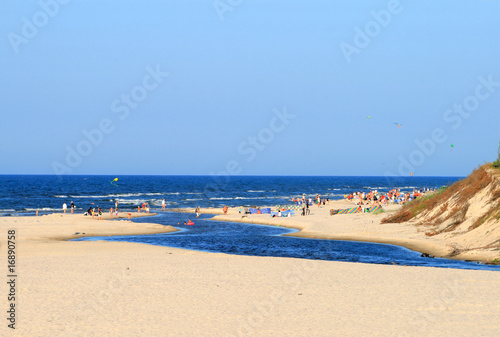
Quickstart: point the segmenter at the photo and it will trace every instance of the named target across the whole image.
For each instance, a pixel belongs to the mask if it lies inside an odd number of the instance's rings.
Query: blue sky
[[[165,174],[324,175],[421,175],[463,176],[482,163],[496,159],[500,135],[500,48],[499,1],[372,1],[297,1],[293,0],[213,1],[93,1],[1,1],[0,26],[0,98],[3,119],[0,128],[0,174]]]

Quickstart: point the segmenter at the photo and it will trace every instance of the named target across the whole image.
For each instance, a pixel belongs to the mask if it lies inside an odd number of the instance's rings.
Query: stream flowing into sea
[[[437,188],[448,185],[460,179],[460,177],[407,177],[403,178],[369,177],[297,177],[236,176],[226,177],[198,176],[81,176],[1,175],[0,180],[0,216],[15,216],[34,215],[37,209],[40,214],[61,212],[63,203],[76,205],[76,212],[81,214],[90,207],[100,207],[107,212],[118,200],[120,211],[135,211],[138,205],[146,202],[150,204],[153,212],[160,212],[157,216],[133,219],[137,222],[153,222],[178,228],[179,232],[164,234],[118,237],[94,238],[84,238],[80,240],[102,240],[135,242],[186,249],[240,255],[269,256],[397,265],[489,270],[500,270],[500,266],[493,266],[472,262],[445,259],[421,257],[420,253],[399,246],[346,241],[323,240],[296,238],[282,235],[295,231],[287,228],[215,221],[209,220],[212,216],[204,215],[196,221],[194,226],[183,226],[184,222],[193,216],[184,213],[164,212],[160,210],[161,202],[165,198],[167,209],[205,207],[275,206],[289,204],[292,198],[304,195],[314,197],[317,193],[332,200],[342,199],[346,193],[376,189],[381,192],[386,192],[393,188],[399,188],[403,191],[411,191],[416,188]]]
[[[180,230],[172,233],[134,236],[99,237],[83,238],[77,240],[98,240],[131,242],[217,253],[223,253],[237,255],[264,256],[296,258],[319,260],[401,265],[406,266],[418,266],[482,270],[495,270],[500,271],[500,266],[485,265],[480,263],[448,259],[422,257],[421,253],[412,251],[403,247],[392,245],[348,241],[307,239],[283,235],[297,230],[273,226],[259,225],[210,220],[214,215],[204,215],[199,219],[194,219],[192,214],[164,212],[156,216],[144,218],[135,218],[135,222],[155,223],[172,226]],[[191,217],[196,224],[188,227],[182,223]]]

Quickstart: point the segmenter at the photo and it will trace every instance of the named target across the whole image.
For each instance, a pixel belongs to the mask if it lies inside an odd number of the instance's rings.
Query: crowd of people
[[[310,207],[314,206],[315,205],[319,207],[324,206],[330,203],[330,200],[328,196],[322,198],[320,194],[317,194],[314,199],[312,197],[306,198],[305,194],[301,196],[303,197],[293,198],[292,197],[292,202],[298,206],[302,210],[301,215],[303,216],[310,215]]]
[[[86,216],[92,216],[93,219],[96,215],[100,221],[101,219],[102,221],[102,209],[98,206],[97,205],[97,210],[93,207],[89,207],[89,209],[83,214]]]
[[[426,194],[435,192],[437,189],[425,188],[414,189],[411,191],[403,191],[399,188],[395,188],[387,192],[381,192],[377,190],[371,190],[368,192],[357,191],[343,197],[345,199],[354,203],[360,206],[366,205],[373,206],[393,204],[403,205]],[[302,209],[301,215],[310,215],[310,207],[315,206],[321,207],[329,204],[330,200],[328,196],[322,198],[318,193],[315,198],[303,196],[296,198],[292,198],[292,202]]]
[[[353,202],[357,205],[378,205],[397,204],[402,205],[408,202],[418,198],[425,194],[430,193],[435,191],[435,189],[424,188],[416,189],[410,192],[402,192],[399,188],[395,188],[386,193],[380,192],[377,190],[372,190],[368,193],[362,192],[355,192],[345,196],[346,200]]]
[[[368,205],[372,206],[394,204],[402,205],[429,193],[435,192],[436,189],[425,188],[415,189],[412,191],[403,191],[399,188],[395,188],[387,192],[380,192],[377,190],[372,190],[368,192],[357,191],[344,196],[344,199],[349,201],[359,206]],[[320,207],[325,206],[331,202],[329,196],[323,197],[319,194],[314,197],[308,197],[304,194],[302,197],[292,198],[291,200],[294,206],[289,207],[277,207],[277,212],[286,211],[290,209],[299,210],[303,216],[309,215],[311,212],[310,208],[314,206]],[[97,209],[91,206],[84,214],[85,215],[102,217],[102,209],[97,205]],[[137,211],[149,213],[150,209],[149,203],[145,202],[137,207]],[[110,217],[118,217],[118,201],[115,201],[115,208],[110,207]],[[197,219],[201,214],[201,210],[198,206],[195,211]],[[76,207],[72,201],[70,208],[72,214]],[[63,203],[63,211],[65,214],[68,208],[66,203]],[[228,209],[227,204],[223,209],[223,214],[227,215]],[[163,198],[161,208],[165,209],[166,204]]]
[[[314,199],[311,197],[307,198],[304,193],[304,195],[300,198],[300,197],[296,198],[292,198],[292,202],[297,204],[295,205],[300,206],[311,206],[314,204],[318,206],[329,204],[330,200],[328,196],[324,198],[323,198],[318,193]]]
[[[143,212],[150,213],[150,208],[149,203],[145,202],[140,206],[138,206],[138,213]]]

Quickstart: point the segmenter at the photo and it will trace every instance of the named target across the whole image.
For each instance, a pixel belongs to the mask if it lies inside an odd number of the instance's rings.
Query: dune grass
[[[419,198],[409,203],[396,213],[384,219],[381,223],[402,223],[414,219],[420,214],[432,212],[439,205],[440,209],[434,217],[426,221],[426,225],[435,225],[443,222],[451,218],[454,219],[453,223],[455,228],[465,220],[465,215],[468,208],[468,201],[492,182],[492,177],[488,174],[486,165],[477,169],[465,179],[461,180],[446,188],[442,188],[437,192],[425,197]],[[447,211],[451,202],[454,206],[447,215],[446,218],[440,216]],[[497,198],[500,198],[500,191],[499,189]]]

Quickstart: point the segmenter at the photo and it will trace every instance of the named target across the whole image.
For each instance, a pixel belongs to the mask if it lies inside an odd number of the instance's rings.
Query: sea
[[[76,240],[100,240],[133,242],[192,250],[240,255],[269,256],[336,261],[413,266],[500,271],[500,267],[473,262],[424,257],[418,252],[391,245],[344,241],[308,239],[285,236],[297,230],[278,227],[216,221],[210,220],[211,215],[203,215],[196,220],[192,214],[174,212],[176,208],[182,208],[211,207],[274,206],[291,204],[291,199],[305,195],[313,198],[318,194],[331,200],[343,199],[345,195],[356,191],[367,192],[371,190],[387,192],[395,187],[405,191],[423,188],[435,189],[452,184],[463,177],[339,177],[277,176],[95,176],[0,175],[0,216],[23,216],[34,215],[37,210],[42,214],[61,212],[63,203],[76,205],[76,213],[82,214],[90,207],[100,207],[106,212],[118,202],[120,211],[136,211],[138,206],[147,202],[156,216],[132,219],[136,222],[151,222],[175,227],[179,230],[173,233],[149,235],[80,238]],[[195,220],[195,226],[185,226],[183,222],[189,219]],[[161,203],[165,198],[167,211],[161,211]]]
[[[41,213],[61,212],[63,203],[69,205],[73,202],[78,212],[82,212],[91,207],[99,207],[104,210],[109,210],[118,200],[119,210],[136,210],[138,205],[148,203],[153,210],[161,207],[162,200],[165,199],[167,208],[184,208],[209,207],[272,206],[290,204],[292,198],[304,195],[313,197],[319,194],[332,200],[341,199],[347,194],[357,191],[377,190],[381,192],[387,192],[393,188],[399,188],[403,191],[411,191],[416,188],[438,188],[457,182],[461,177],[324,177],[298,176],[116,176],[95,175],[91,176],[19,175],[0,175],[0,216],[34,215],[37,209]]]

